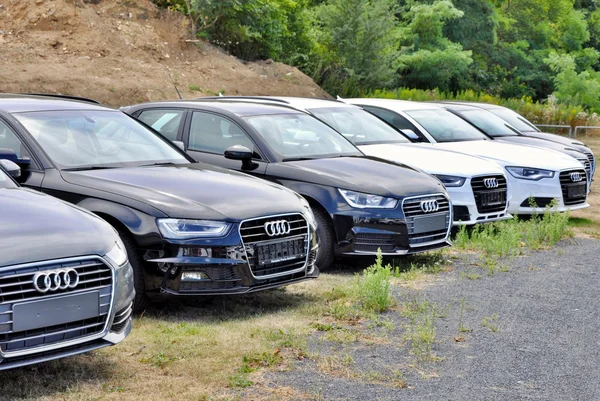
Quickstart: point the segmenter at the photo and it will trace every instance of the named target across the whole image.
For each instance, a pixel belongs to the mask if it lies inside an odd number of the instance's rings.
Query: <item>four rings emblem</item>
[[[439,210],[439,204],[437,200],[424,200],[420,202],[420,206],[423,212],[428,213],[435,212]]]
[[[581,173],[577,172],[572,172],[570,175],[571,181],[574,182],[579,182],[583,180],[583,177]]]
[[[272,237],[277,236],[289,234],[291,232],[291,228],[289,222],[285,220],[279,220],[275,221],[271,221],[264,224],[264,228],[268,236]]]
[[[499,184],[497,179],[495,178],[485,178],[483,181],[485,187],[489,189],[498,188]]]
[[[33,284],[36,290],[41,293],[51,292],[59,290],[72,289],[76,287],[79,283],[79,275],[77,271],[73,269],[67,269],[63,270],[56,270],[36,273],[33,279]]]

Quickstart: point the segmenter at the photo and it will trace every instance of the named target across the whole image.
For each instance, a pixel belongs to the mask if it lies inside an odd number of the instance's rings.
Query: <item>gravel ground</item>
[[[408,321],[397,309],[383,315],[390,323],[387,327],[362,328],[363,333],[386,341],[331,341],[331,333],[319,333],[314,336],[309,347],[310,354],[318,356],[297,362],[289,372],[269,373],[266,378],[273,387],[290,386],[310,399],[322,400],[600,400],[600,314],[600,300],[597,295],[600,240],[574,239],[559,243],[552,250],[536,252],[505,262],[511,270],[487,275],[485,271],[473,266],[467,255],[454,261],[454,270],[437,276],[420,290],[400,288],[396,295],[400,305],[405,301],[428,299],[442,316],[435,319],[436,337],[432,352],[440,359],[417,365],[408,345],[403,341]],[[467,279],[466,274],[477,270],[481,279]],[[482,324],[484,318],[496,318],[488,328]],[[462,327],[470,329],[467,333],[458,331],[462,309]],[[463,337],[464,341],[454,341],[458,337]]]

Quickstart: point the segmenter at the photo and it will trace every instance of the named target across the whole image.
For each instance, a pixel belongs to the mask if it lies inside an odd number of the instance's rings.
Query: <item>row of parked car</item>
[[[88,99],[46,95],[1,95],[0,104],[0,370],[63,357],[118,343],[130,333],[132,313],[146,308],[153,301],[169,295],[226,295],[259,291],[315,278],[338,258],[384,255],[406,255],[447,247],[452,226],[508,219],[511,215],[545,212],[550,204],[557,212],[587,207],[587,197],[596,162],[591,150],[577,140],[539,132],[534,125],[510,110],[491,105],[447,103],[440,104],[374,99],[333,100],[271,97],[218,97],[142,104],[115,110]]]

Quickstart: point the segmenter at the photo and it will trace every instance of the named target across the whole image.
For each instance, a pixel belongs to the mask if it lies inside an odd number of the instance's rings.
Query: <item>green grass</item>
[[[392,269],[391,265],[383,266],[383,258],[380,249],[377,255],[375,264],[367,268],[359,277],[357,284],[357,294],[364,309],[369,312],[383,312],[389,309],[392,304],[392,298],[390,292]]]
[[[485,255],[503,257],[520,255],[524,248],[539,249],[552,246],[558,241],[572,235],[572,231],[569,226],[569,213],[561,213],[549,212],[542,215],[534,215],[527,219],[520,219],[516,217],[510,220],[478,225],[469,229],[463,225],[455,236],[454,243],[456,248],[469,250],[482,251]]]

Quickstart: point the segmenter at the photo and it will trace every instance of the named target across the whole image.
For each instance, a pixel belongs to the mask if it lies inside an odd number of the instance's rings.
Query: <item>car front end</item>
[[[318,277],[319,271],[315,264],[318,248],[316,234],[316,225],[312,213],[308,210],[302,213],[296,212],[256,217],[234,222],[225,222],[179,219],[158,219],[158,227],[163,237],[163,250],[147,250],[144,256],[146,260],[145,284],[150,296],[162,294],[181,295],[216,295],[248,293],[282,286]]]

